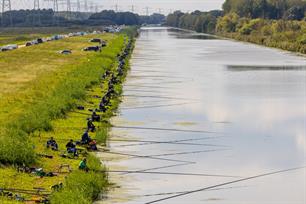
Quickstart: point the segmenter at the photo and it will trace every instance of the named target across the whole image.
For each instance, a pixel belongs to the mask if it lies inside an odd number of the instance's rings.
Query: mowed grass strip
[[[42,69],[46,65],[35,61],[27,62],[33,67],[40,66],[33,79],[28,81],[22,85],[22,88],[13,89],[11,93],[4,93],[0,105],[1,111],[0,115],[1,119],[0,136],[0,161],[2,165],[0,169],[0,187],[11,188],[33,189],[33,187],[42,187],[50,190],[50,186],[63,181],[67,174],[60,174],[55,177],[47,177],[41,178],[31,175],[17,172],[13,165],[19,165],[24,164],[30,166],[42,167],[46,171],[50,171],[54,172],[61,164],[69,164],[74,170],[78,167],[79,160],[69,159],[60,157],[58,152],[53,152],[45,148],[45,143],[48,137],[53,136],[58,140],[61,151],[65,150],[66,139],[80,139],[81,134],[86,123],[86,116],[74,116],[73,113],[66,115],[67,111],[72,110],[76,104],[86,103],[87,94],[86,89],[93,87],[98,87],[101,80],[101,75],[108,69],[112,71],[116,68],[116,55],[121,52],[123,45],[123,36],[115,35],[100,35],[66,39],[61,43],[57,41],[46,44],[42,44],[39,48],[48,48],[44,56],[39,54],[41,53],[34,49],[27,48],[5,53],[8,61],[12,60],[10,64],[17,69],[24,70],[15,64],[13,59],[17,59],[17,65],[24,56],[29,56],[28,52],[32,54],[33,58],[40,59],[56,66],[50,69]],[[84,187],[95,184],[99,188],[104,188],[106,183],[105,174],[95,173],[97,175],[87,177],[85,172],[76,171],[69,177],[68,181],[72,182],[75,177],[83,178],[84,186],[79,188],[83,189],[83,196],[90,194],[87,198],[82,198],[87,201],[76,203],[84,203],[92,201],[100,189],[95,190]],[[79,50],[85,46],[89,45],[88,40],[93,37],[99,37],[108,40],[108,46],[100,53],[86,53]],[[89,167],[97,171],[101,169],[100,163],[94,156],[89,156]],[[72,49],[73,54],[65,56],[59,55],[51,56],[60,49]],[[54,156],[54,159],[41,158],[36,156],[37,152]],[[20,59],[13,54],[20,52]],[[72,55],[79,52],[77,57]],[[96,92],[102,94],[101,89]],[[106,112],[106,117],[111,114]],[[40,56],[35,56],[36,52]],[[15,86],[20,86],[17,82]],[[107,86],[102,91],[106,91]],[[57,199],[56,195],[53,199]],[[52,50],[55,52],[48,52]]]

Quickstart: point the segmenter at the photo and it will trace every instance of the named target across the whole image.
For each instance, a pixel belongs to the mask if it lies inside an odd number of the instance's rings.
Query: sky
[[[197,10],[206,11],[216,9],[221,9],[222,5],[225,0],[88,0],[88,7],[94,10],[98,9],[99,10],[110,9],[115,10],[117,5],[118,11],[132,11],[132,5],[134,5],[134,12],[145,15],[148,7],[149,14],[159,11],[164,14],[168,14],[170,11],[179,10],[186,12],[191,11]],[[32,9],[34,5],[34,0],[11,0],[12,4],[12,9]],[[40,0],[40,8],[52,8],[53,6],[52,0]],[[67,6],[63,5],[67,0],[58,0],[59,2],[63,2],[60,6],[60,10],[66,10]],[[72,5],[72,10],[76,10],[76,2],[79,0],[70,0]],[[84,7],[85,0],[80,0],[81,6]]]

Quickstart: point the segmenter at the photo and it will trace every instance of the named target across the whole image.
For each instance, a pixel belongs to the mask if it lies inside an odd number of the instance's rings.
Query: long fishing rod
[[[182,142],[193,141],[198,141],[202,140],[211,139],[220,138],[218,137],[204,137],[200,138],[196,138],[186,139],[179,140],[161,141],[143,140],[137,140],[119,139],[109,139],[109,141],[113,141],[130,142],[141,142],[137,144],[131,144],[117,145],[116,147],[134,146],[148,145],[153,144],[165,144],[182,145],[190,145],[203,146],[202,144],[194,143],[184,143]]]
[[[304,167],[299,167],[282,170],[270,172],[253,176],[236,180],[231,181],[210,186],[194,190],[171,196],[159,199],[144,203],[145,204],[149,204],[156,203],[167,200],[195,193],[212,189],[232,184],[237,183],[244,181],[251,180],[262,177],[283,173],[291,171],[299,170],[300,169],[304,169],[306,166],[302,166]]]
[[[202,130],[188,130],[178,129],[164,128],[148,127],[132,126],[120,126],[112,125],[112,128],[125,129],[133,129],[148,130],[165,131],[181,132],[194,133],[206,133],[215,134],[220,133],[221,135],[221,132],[204,131]]]
[[[140,87],[147,88],[155,88],[168,89],[173,87],[158,86],[143,85],[138,84],[140,85],[127,84],[123,86],[128,87],[133,87],[142,88]]]
[[[130,97],[145,98],[160,98],[167,99],[182,100],[196,101],[200,101],[197,99],[181,98],[174,97],[160,96],[154,95],[156,96],[152,95],[140,95],[126,94],[121,95],[124,97]]]
[[[154,197],[166,195],[180,194],[181,193],[188,192],[186,191],[179,191],[177,192],[172,192],[160,193],[150,194],[138,195],[134,195],[132,196],[138,198],[145,197]],[[232,186],[234,187],[229,187],[219,188],[207,190],[208,191],[219,191],[233,189],[246,188],[250,186]],[[109,197],[107,198],[114,199],[122,199],[119,197]]]
[[[215,177],[232,178],[239,178],[239,176],[222,175],[212,174],[208,174],[192,173],[188,173],[170,172],[166,172],[148,171],[133,171],[113,170],[108,171],[110,170],[103,171],[103,170],[99,172],[106,173],[121,173],[138,174],[150,174],[155,175],[153,174],[162,175],[169,175],[186,176],[192,176],[209,177]]]
[[[136,172],[143,172],[157,170],[169,168],[181,166],[185,166],[193,164],[194,163],[187,162],[186,163],[178,164],[171,165],[167,165],[156,167],[145,169],[139,170],[134,171]],[[125,174],[130,174],[128,173],[122,173]]]
[[[154,157],[143,155],[130,154],[126,153],[117,152],[109,151],[105,151],[102,153],[114,154],[119,155],[132,157],[139,158],[144,158],[156,160],[166,161],[173,162],[188,163],[193,163],[193,164],[197,162],[193,162],[181,160],[172,159],[162,158]]]
[[[162,193],[148,194],[140,195],[136,195],[136,197],[149,197],[158,196],[167,195],[180,194],[188,192],[189,191],[179,191],[177,192],[170,192]],[[228,187],[218,188],[206,190],[209,191],[218,191],[222,190],[235,189],[242,188],[246,188],[249,186],[234,186],[232,187]]]
[[[192,78],[183,77],[175,76],[159,75],[131,75],[128,77],[135,78],[169,78],[184,79],[190,79]]]
[[[212,150],[205,150],[193,151],[185,152],[169,153],[162,154],[148,155],[149,156],[159,157],[166,156],[181,155],[195,154],[202,153],[216,152],[221,151],[225,151],[230,149],[214,149]]]
[[[125,94],[127,92],[133,92],[148,93],[158,93],[156,94],[162,93],[159,91],[150,90],[146,90],[132,89],[133,90],[129,89],[128,90],[124,90]],[[165,92],[161,92],[163,93],[165,93]],[[168,94],[170,94],[169,92]]]
[[[0,188],[0,190],[4,191],[13,192],[25,194],[32,195],[47,196],[51,194],[51,192],[47,191],[30,190],[18,189],[10,188],[4,189],[6,188]],[[38,192],[43,192],[41,193]]]
[[[127,110],[142,109],[152,108],[167,107],[180,106],[182,105],[193,104],[197,102],[186,102],[184,103],[175,103],[171,104],[159,105],[143,106],[123,108],[119,108],[122,110]]]

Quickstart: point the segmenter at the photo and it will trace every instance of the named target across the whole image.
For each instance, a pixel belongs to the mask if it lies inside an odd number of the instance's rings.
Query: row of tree
[[[284,49],[292,51],[297,51],[302,53],[306,53],[306,20],[305,16],[306,2],[299,0],[226,0],[223,6],[224,10],[222,11],[215,11],[205,12],[195,11],[191,13],[182,13],[181,11],[177,11],[167,16],[166,24],[173,27],[177,27],[192,30],[199,32],[215,34],[250,42]]]
[[[238,15],[242,17],[253,18],[259,18],[278,19],[297,20],[301,20],[305,17],[306,1],[304,0],[226,0],[223,5],[223,9],[226,14],[234,12],[238,14]]]
[[[84,25],[90,26],[109,25],[130,25],[153,24],[159,24],[165,22],[165,16],[160,14],[154,14],[150,16],[140,16],[137,14],[129,12],[115,12],[112,10],[105,10],[98,13],[91,14],[87,13],[73,12],[59,12],[55,13],[52,9],[44,9],[40,10],[16,10],[4,13],[0,19],[0,26],[5,27],[11,26],[18,27],[42,26],[46,27],[51,26],[61,26]]]

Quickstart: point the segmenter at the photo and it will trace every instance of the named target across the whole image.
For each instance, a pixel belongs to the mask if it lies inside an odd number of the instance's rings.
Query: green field
[[[0,53],[0,98],[0,188],[14,188],[30,190],[34,188],[42,188],[51,193],[50,187],[64,181],[64,190],[52,194],[51,203],[91,203],[97,196],[101,190],[106,190],[108,183],[106,174],[97,172],[103,168],[98,160],[90,153],[85,153],[78,158],[72,159],[60,157],[60,153],[65,152],[65,145],[70,139],[79,140],[86,127],[86,120],[89,116],[90,111],[75,111],[76,105],[82,105],[88,108],[98,107],[99,99],[92,97],[96,95],[103,95],[108,89],[108,82],[110,76],[101,81],[101,75],[107,70],[116,73],[117,61],[117,54],[121,53],[124,46],[124,35],[103,34],[69,38],[65,39],[22,48],[12,51]],[[24,165],[31,167],[41,167],[47,172],[56,172],[61,164],[68,164],[73,170],[72,174],[60,173],[54,177],[45,177],[41,178],[34,175],[18,172],[16,167]],[[81,49],[92,44],[87,41],[92,38],[101,38],[107,41],[109,45],[100,52],[85,52]],[[108,122],[96,124],[98,128],[97,133],[91,133],[90,136],[102,142],[106,140]],[[78,171],[78,164],[83,157],[87,157],[89,168],[96,171],[89,173]],[[60,151],[55,152],[46,148],[46,142],[52,135],[59,145]],[[112,105],[102,117],[107,121],[120,101],[116,98],[112,100]],[[43,198],[36,195],[22,194],[26,199],[35,200]],[[57,53],[64,49],[72,49],[72,55],[64,55]],[[14,203],[14,202],[0,196],[0,203]],[[45,154],[53,157],[52,159],[36,156],[40,154]],[[119,83],[115,88],[119,93],[121,88]]]

